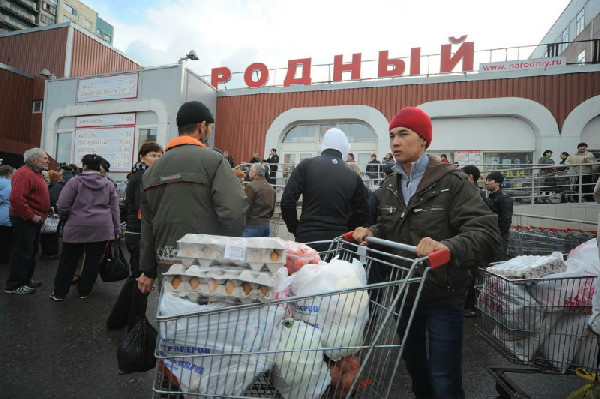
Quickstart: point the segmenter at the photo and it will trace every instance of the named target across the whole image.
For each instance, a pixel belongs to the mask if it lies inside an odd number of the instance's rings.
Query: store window
[[[43,100],[34,100],[32,103],[32,113],[42,113],[43,109]]]
[[[561,41],[559,53],[561,53],[567,48],[569,39],[569,29],[568,27],[564,29],[561,35]]]
[[[299,124],[291,128],[286,134],[283,139],[283,143],[298,143],[321,142],[327,130],[334,127],[342,130],[346,135],[350,143],[374,143],[376,140],[376,136],[370,127],[363,123],[348,121],[322,121],[318,123],[306,124]]]
[[[584,27],[585,24],[584,9],[582,8],[576,17],[576,36],[577,36],[584,30],[585,26]]]
[[[138,150],[144,142],[149,141],[156,141],[157,137],[157,129],[155,128],[151,128],[147,129],[139,129],[138,140]]]
[[[64,162],[65,163],[71,163],[71,158],[70,160],[71,155],[72,137],[72,132],[65,132],[63,133],[59,133],[57,138],[56,161],[60,163]],[[72,160],[76,163],[80,160]]]

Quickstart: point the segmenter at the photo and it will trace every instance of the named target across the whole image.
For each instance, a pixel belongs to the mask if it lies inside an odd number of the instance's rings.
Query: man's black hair
[[[462,171],[467,175],[472,175],[475,183],[478,181],[481,175],[479,168],[473,165],[467,165],[462,168]]]

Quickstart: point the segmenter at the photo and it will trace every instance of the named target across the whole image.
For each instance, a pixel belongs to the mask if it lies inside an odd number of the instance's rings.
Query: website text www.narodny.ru
[[[481,71],[507,70],[511,70],[533,68],[545,68],[553,66],[564,66],[564,61],[560,59],[555,59],[553,60],[541,60],[521,61],[507,62],[491,64],[481,64]]]

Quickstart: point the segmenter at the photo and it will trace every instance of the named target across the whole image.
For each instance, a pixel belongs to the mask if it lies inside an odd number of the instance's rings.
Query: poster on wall
[[[455,151],[455,157],[454,162],[458,162],[459,166],[472,165],[482,165],[481,151],[475,150],[468,151]]]
[[[78,81],[77,102],[90,102],[112,100],[137,98],[139,75],[138,73],[131,73],[127,74],[123,74],[81,79]]]
[[[96,154],[101,156],[107,160],[111,165],[110,172],[129,172],[134,159],[134,150],[135,126],[126,126],[124,127],[81,128],[75,130],[74,141],[73,159],[78,166],[81,166],[81,160],[84,155],[89,154]]]

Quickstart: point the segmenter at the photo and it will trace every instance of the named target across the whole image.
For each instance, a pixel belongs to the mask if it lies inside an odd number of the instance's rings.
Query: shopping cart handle
[[[440,249],[428,254],[428,263],[431,268],[435,268],[449,262],[450,260],[450,251],[447,249]],[[371,243],[394,248],[415,253],[416,253],[416,246],[408,245],[403,243],[399,243],[394,241],[386,240],[374,237],[365,237],[364,240]],[[354,242],[353,235],[354,231],[350,231],[342,235],[342,237],[345,241]]]
[[[433,252],[429,254],[428,255],[429,260],[428,261],[431,268],[435,268],[444,264],[448,263],[450,260],[450,252],[448,249],[444,248],[445,249],[440,249]]]

